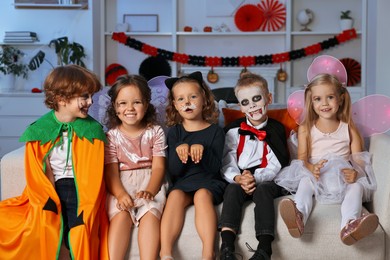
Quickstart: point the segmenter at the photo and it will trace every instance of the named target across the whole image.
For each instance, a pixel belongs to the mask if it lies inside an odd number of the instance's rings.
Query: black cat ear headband
[[[165,84],[168,89],[171,90],[175,83],[180,79],[187,78],[192,79],[197,81],[202,88],[203,88],[203,80],[202,73],[199,71],[198,71],[191,73],[191,74],[180,77],[172,77],[165,80]]]

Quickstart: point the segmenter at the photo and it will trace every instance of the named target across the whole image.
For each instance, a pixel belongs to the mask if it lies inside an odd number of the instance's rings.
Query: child
[[[2,224],[0,228],[0,254],[3,259],[58,259],[63,237],[68,248],[72,259],[108,259],[107,240],[108,222],[104,205],[105,197],[105,185],[103,179],[103,168],[105,135],[100,124],[88,115],[88,109],[92,103],[92,95],[102,88],[96,75],[85,69],[76,65],[56,67],[47,77],[44,83],[45,103],[52,110],[29,126],[20,139],[26,142],[25,151],[26,180],[27,186],[21,196],[4,201],[0,203],[0,218]]]
[[[261,76],[247,72],[241,76],[236,85],[235,92],[242,112],[245,113],[245,117],[237,120],[226,127],[226,140],[221,171],[225,180],[230,183],[225,190],[224,201],[219,225],[222,240],[221,249],[221,259],[237,259],[235,252],[235,240],[241,223],[242,207],[245,201],[251,200],[256,204],[255,211],[255,234],[259,243],[254,254],[250,259],[269,259],[272,253],[271,243],[274,239],[274,227],[275,223],[274,208],[274,198],[282,196],[282,189],[272,181],[282,167],[286,166],[289,160],[284,126],[279,122],[267,117],[268,104],[272,103],[272,95],[268,89],[267,81]]]
[[[168,170],[172,183],[163,215],[161,225],[161,248],[160,255],[162,260],[173,259],[172,254],[173,246],[181,231],[184,221],[185,209],[193,203],[195,207],[195,225],[203,245],[202,254],[202,259],[214,259],[214,244],[216,232],[217,218],[214,206],[222,202],[225,184],[220,176],[219,171],[221,166],[222,150],[224,143],[224,131],[216,123],[218,115],[211,91],[205,83],[200,72],[196,72],[179,78],[170,78],[164,81],[170,91],[168,95],[167,118],[167,125],[171,127],[168,133]]]
[[[150,103],[151,99],[151,91],[146,81],[143,77],[135,75],[120,76],[108,92],[111,102],[107,110],[109,131],[107,133],[108,142],[105,147],[105,177],[109,193],[107,197],[107,206],[110,222],[108,242],[110,259],[124,259],[129,244],[131,231],[133,224],[139,226],[138,241],[141,259],[157,259],[158,255],[160,234],[160,219],[166,199],[166,189],[163,183],[165,172],[165,155],[166,143],[164,131],[160,126],[156,125],[156,115],[154,106]]]
[[[352,119],[351,110],[351,100],[347,88],[342,85],[335,75],[321,73],[313,78],[305,90],[305,106],[306,116],[298,131],[298,160],[293,160],[290,166],[282,171],[276,179],[277,183],[292,192],[296,192],[294,201],[290,199],[281,200],[279,211],[291,235],[296,238],[301,237],[304,231],[304,226],[313,207],[313,194],[319,203],[341,203],[341,212],[342,216],[340,238],[344,244],[350,245],[374,232],[378,224],[378,217],[373,214],[361,215],[362,207],[362,201],[368,201],[372,193],[376,188],[376,181],[370,163],[370,156],[368,152],[363,152],[363,140]]]

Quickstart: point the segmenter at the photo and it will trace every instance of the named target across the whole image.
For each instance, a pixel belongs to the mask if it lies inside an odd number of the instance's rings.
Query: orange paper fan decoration
[[[255,31],[259,29],[261,24],[263,21],[262,15],[260,10],[256,5],[248,4],[240,7],[237,11],[234,18],[234,21],[237,27],[240,31],[247,31],[245,32]]]
[[[356,86],[361,80],[361,66],[359,62],[351,58],[342,58],[344,59],[340,59],[340,61],[344,66],[346,70],[347,74],[347,86]]]
[[[286,16],[286,9],[284,5],[278,1],[276,0],[264,0],[257,4],[257,5],[261,12],[262,20],[260,27],[261,32],[262,31],[278,31],[285,24]]]

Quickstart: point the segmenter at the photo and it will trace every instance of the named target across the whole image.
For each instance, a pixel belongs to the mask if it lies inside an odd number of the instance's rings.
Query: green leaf
[[[43,62],[45,57],[45,53],[44,52],[40,50],[30,61],[28,65],[29,69],[32,71],[36,70]]]

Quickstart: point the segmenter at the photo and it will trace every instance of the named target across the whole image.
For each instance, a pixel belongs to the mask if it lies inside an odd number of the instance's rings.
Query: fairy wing
[[[103,125],[104,125],[104,120],[106,113],[107,108],[110,103],[110,98],[107,93],[109,89],[109,87],[104,87],[98,92],[94,94],[92,98],[93,102],[93,103],[89,109],[89,114]]]
[[[166,130],[165,126],[166,114],[165,110],[168,103],[168,91],[169,91],[165,84],[165,80],[170,77],[166,76],[158,76],[153,78],[148,81],[148,84],[151,90],[152,97],[151,98],[151,104],[153,104],[156,109],[158,123],[164,128],[164,132]]]
[[[390,97],[383,95],[378,94],[374,94],[362,98],[352,104],[352,117],[356,125],[363,137],[368,137],[377,134],[384,133],[390,130]]]
[[[302,123],[305,115],[304,108],[304,90],[299,90],[294,92],[288,97],[287,104],[287,109],[289,114],[295,121],[298,125]]]
[[[362,98],[352,104],[352,116],[353,120],[363,137],[368,137],[377,134],[384,133],[390,130],[390,97],[384,95],[374,94]],[[301,124],[305,116],[304,107],[304,90],[299,90],[292,93],[289,97],[287,103],[287,111],[297,124]]]

